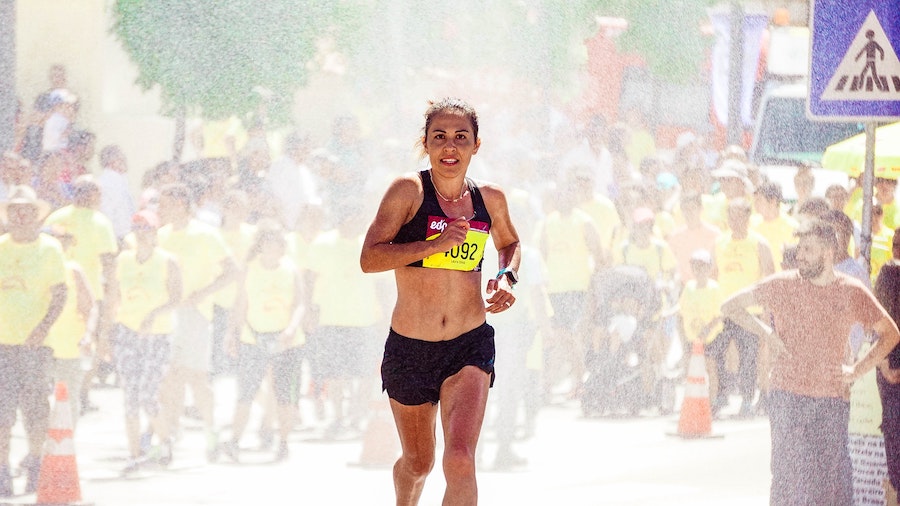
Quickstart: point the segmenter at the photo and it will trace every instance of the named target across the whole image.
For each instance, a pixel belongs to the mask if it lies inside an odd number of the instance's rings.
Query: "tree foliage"
[[[598,29],[596,21],[597,16],[625,18],[629,27],[616,39],[622,51],[641,54],[654,74],[673,81],[686,81],[695,77],[705,56],[705,41],[700,29],[703,22],[707,17],[706,10],[716,0],[547,0],[535,3],[542,10],[533,22],[521,23],[526,29],[520,32],[520,40],[540,40],[540,34],[561,34],[547,41],[547,46],[542,55],[528,44],[518,43],[521,50],[519,60],[526,63],[526,69],[542,68],[534,59],[545,56],[553,63],[541,69],[552,82],[562,82],[571,74],[572,67],[580,64],[584,54],[578,51],[585,39],[594,36]]]
[[[275,119],[287,119],[287,107],[294,93],[307,79],[307,64],[315,53],[317,40],[336,24],[353,25],[355,10],[340,1],[294,0],[117,0],[113,8],[114,32],[139,69],[138,83],[144,90],[159,85],[167,113],[197,114],[210,119],[220,119],[236,114],[241,115],[254,111],[264,97],[269,97],[270,113]]]
[[[271,118],[288,121],[292,97],[306,82],[320,41],[328,38],[350,63],[350,71],[363,92],[397,85],[407,75],[425,67],[438,65],[448,68],[506,68],[519,78],[545,88],[569,84],[585,59],[584,41],[597,33],[596,16],[615,16],[627,19],[630,27],[620,38],[623,50],[641,53],[654,73],[674,80],[694,76],[704,55],[700,25],[712,0],[460,0],[454,3],[357,0],[115,0],[113,30],[140,71],[138,82],[145,90],[158,85],[168,113],[176,112],[216,119],[253,112],[259,105],[263,89],[268,91]]]
[[[701,25],[707,18],[707,9],[718,2],[717,0],[604,0],[596,3],[607,4],[599,8],[602,11],[607,9],[611,15],[623,17],[629,22],[628,28],[619,39],[622,49],[642,54],[653,72],[663,77],[679,81],[687,80],[696,75],[699,67],[706,56],[704,50],[712,41],[704,38],[701,32]]]
[[[555,89],[569,87],[586,62],[585,42],[599,31],[597,16],[626,18],[629,28],[618,39],[622,51],[643,55],[651,71],[663,78],[675,81],[685,81],[696,77],[705,55],[705,41],[700,29],[712,0],[458,0],[451,5],[438,2],[389,2],[388,7],[370,12],[364,27],[345,38],[352,50],[347,55],[356,74],[371,87],[390,87],[428,67],[466,72],[468,76],[483,70],[503,69],[522,81],[546,89]]]

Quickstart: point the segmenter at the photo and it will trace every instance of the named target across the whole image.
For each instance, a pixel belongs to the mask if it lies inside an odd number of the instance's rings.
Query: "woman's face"
[[[423,144],[430,161],[432,169],[448,177],[465,174],[472,156],[477,152],[480,145],[480,139],[475,138],[471,122],[467,117],[457,114],[446,113],[436,115],[433,119],[425,136]]]

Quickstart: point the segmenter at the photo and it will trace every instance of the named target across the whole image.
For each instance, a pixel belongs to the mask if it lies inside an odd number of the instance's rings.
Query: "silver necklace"
[[[433,172],[432,175],[432,183],[434,187],[435,191],[440,198],[446,202],[450,203],[454,203],[458,202],[467,196],[469,193],[467,186],[468,185],[464,185],[462,189],[459,197],[455,199],[448,198],[441,194],[441,193],[433,182]]]

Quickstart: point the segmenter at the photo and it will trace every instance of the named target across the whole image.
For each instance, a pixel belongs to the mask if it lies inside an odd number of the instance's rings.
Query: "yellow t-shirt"
[[[248,295],[246,321],[251,330],[260,333],[267,333],[280,332],[287,328],[293,315],[293,307],[295,292],[296,267],[287,257],[283,257],[276,268],[272,269],[265,268],[258,259],[251,261],[246,268],[245,287]]]
[[[757,214],[752,214],[750,224],[750,229],[759,234],[767,241],[770,247],[774,261],[776,272],[780,271],[783,258],[783,251],[785,246],[792,245],[797,243],[797,238],[793,236],[798,225],[796,221],[792,218],[783,214],[773,220],[765,221],[761,215]]]
[[[883,222],[885,226],[894,231],[900,224],[900,216],[898,216],[898,209],[896,201],[882,205],[883,211]]]
[[[873,230],[870,256],[871,260],[871,279],[874,286],[875,282],[882,266],[892,259],[892,247],[894,234],[894,230],[883,226],[878,233]]]
[[[546,249],[545,263],[548,274],[547,293],[558,293],[587,290],[594,267],[585,236],[585,226],[595,226],[589,215],[580,209],[573,209],[569,216],[563,216],[557,211],[550,213],[544,220],[540,229]]]
[[[706,287],[698,288],[696,280],[692,279],[686,282],[679,300],[680,313],[684,323],[685,337],[687,341],[694,342],[698,340],[700,330],[721,314],[720,309],[721,305],[724,300],[719,284],[714,280],[707,280]],[[717,325],[709,331],[704,341],[704,345],[712,342],[721,330],[721,325]]]
[[[298,232],[291,232],[286,235],[288,246],[288,256],[290,257],[298,271],[302,271],[307,268],[309,263],[308,256],[311,245],[308,239]]]
[[[630,241],[625,241],[617,246],[614,250],[613,262],[618,265],[629,265],[643,268],[651,278],[658,279],[667,275],[672,276],[677,270],[677,261],[668,244],[653,236],[648,247],[642,248]]]
[[[65,258],[60,244],[56,239],[41,233],[36,240],[29,243],[17,243],[6,233],[0,238],[0,344],[13,345],[21,345],[46,315],[52,298],[51,287],[66,284]]]
[[[655,140],[651,133],[644,129],[636,129],[630,131],[629,140],[625,147],[625,151],[631,165],[636,168],[639,167],[644,158],[654,155],[656,151],[656,145]]]
[[[195,292],[211,284],[222,273],[222,262],[231,257],[231,253],[216,228],[193,219],[182,230],[174,230],[171,223],[159,229],[159,246],[174,255],[180,269],[182,278],[183,296],[188,297]],[[212,296],[197,306],[202,314],[208,318],[212,317]]]
[[[861,187],[857,186],[852,191],[844,208],[844,212],[855,222],[860,223],[862,214],[862,207],[863,192]]]
[[[720,192],[713,195],[703,194],[701,197],[702,206],[701,217],[702,220],[718,228],[724,232],[730,229],[727,219],[728,200],[723,193]]]
[[[362,245],[362,237],[347,238],[340,236],[337,229],[320,234],[313,242],[308,252],[309,268],[315,275],[311,302],[319,308],[319,326],[368,327],[375,325],[381,316],[381,307],[376,289],[378,277],[363,273],[358,267],[360,253]]]
[[[596,196],[592,201],[582,203],[579,207],[589,215],[593,221],[600,235],[601,243],[605,249],[610,250],[612,246],[617,227],[621,224],[619,216],[613,203],[608,198],[600,196]]]
[[[900,215],[898,215],[898,209],[897,202],[895,201],[888,204],[882,204],[883,213],[882,218],[883,225],[891,230],[895,230],[900,224]],[[861,198],[852,203],[852,208],[850,213],[846,213],[857,223],[861,223],[863,211],[863,201]],[[850,208],[851,204],[848,203],[846,208]]]
[[[157,248],[145,262],[139,263],[134,250],[126,250],[120,254],[117,266],[117,275],[120,291],[120,302],[117,314],[117,321],[132,330],[138,331],[143,321],[151,311],[169,302],[168,282],[169,274],[169,262],[173,260],[173,255]],[[155,318],[150,333],[155,334],[170,334],[173,329],[172,313],[159,315]]]
[[[239,152],[243,148],[247,141],[248,136],[241,121],[237,117],[233,116],[227,119],[218,121],[208,121],[204,123],[202,128],[203,144],[203,156],[209,158],[215,158],[230,157]]]
[[[65,262],[67,294],[66,302],[61,313],[49,332],[44,344],[52,349],[54,358],[61,359],[76,359],[80,357],[80,349],[79,345],[87,330],[87,324],[78,310],[78,291],[76,277],[76,271],[79,267],[77,263],[72,260]]]
[[[238,266],[243,267],[247,257],[247,254],[253,242],[256,230],[255,226],[248,223],[241,223],[237,229],[231,230],[220,229],[220,233],[225,243],[231,251]],[[237,282],[232,282],[214,294],[213,299],[214,303],[224,308],[230,308],[234,305],[237,294]]]
[[[103,278],[101,256],[107,254],[115,255],[118,250],[117,240],[110,220],[100,212],[92,209],[69,205],[54,212],[47,217],[45,225],[52,228],[59,227],[73,236],[72,243],[65,252],[67,258],[75,261],[81,266],[93,294],[99,300],[103,298]]]
[[[727,298],[738,291],[751,285],[761,279],[762,273],[760,268],[759,247],[760,242],[765,240],[761,235],[751,231],[745,239],[733,240],[731,232],[721,235],[716,244],[716,260],[718,271],[718,281],[723,297]]]

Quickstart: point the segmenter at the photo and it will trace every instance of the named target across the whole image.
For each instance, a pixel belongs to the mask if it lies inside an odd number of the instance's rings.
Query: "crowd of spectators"
[[[22,407],[35,443],[21,465],[33,490],[46,407],[49,379],[66,380],[77,415],[101,408],[90,403],[90,387],[112,381],[125,390],[130,470],[150,459],[168,463],[181,416],[202,418],[208,438],[207,457],[237,459],[254,402],[262,408],[257,439],[281,458],[289,456],[287,434],[299,424],[318,424],[324,438],[352,437],[364,431],[367,410],[378,389],[378,360],[387,330],[390,276],[363,275],[357,265],[361,238],[377,197],[395,174],[416,169],[395,152],[398,148],[364,133],[357,117],[336,118],[329,141],[318,147],[300,129],[285,136],[276,150],[263,125],[249,120],[239,136],[199,130],[198,158],[187,162],[165,160],[137,175],[119,145],[105,145],[96,153],[96,136],[78,120],[78,96],[67,88],[64,68],[51,69],[51,88],[37,97],[31,112],[20,114],[15,147],[0,157],[0,191],[5,229],[0,248],[34,248],[26,263],[46,262],[38,279],[23,278],[21,268],[0,253],[0,368],[16,369],[31,399],[0,398],[0,496],[12,493],[8,441],[16,406]],[[518,312],[496,317],[498,375],[493,412],[499,445],[496,467],[526,464],[512,449],[516,436],[533,436],[540,406],[575,401],[587,416],[667,414],[675,408],[669,372],[683,366],[694,340],[707,345],[713,412],[732,410],[745,417],[764,415],[770,350],[717,311],[723,299],[775,271],[792,268],[793,233],[800,221],[814,216],[845,224],[843,269],[869,283],[891,258],[894,229],[900,222],[894,195],[896,181],[878,179],[875,196],[871,278],[858,260],[862,199],[859,186],[834,186],[821,198],[803,192],[812,173],[800,167],[795,178],[800,201],[786,202],[778,185],[765,180],[738,146],[713,151],[697,133],[685,132],[671,149],[658,149],[651,127],[636,109],[612,126],[602,117],[559,116],[549,124],[533,111],[513,109],[482,121],[502,123],[502,135],[487,139],[469,174],[507,187],[511,214],[524,242]],[[229,438],[221,438],[211,383],[222,377],[238,377],[239,395]],[[34,314],[41,342],[30,327],[10,332],[9,314]],[[24,369],[16,353],[51,347],[53,356],[28,355],[40,367]],[[314,419],[301,419],[298,405],[303,398],[314,406]],[[185,388],[191,387],[194,406],[184,406]],[[34,209],[30,222],[11,211]],[[740,406],[730,406],[732,392],[742,397]],[[43,317],[56,323],[43,329]]]

